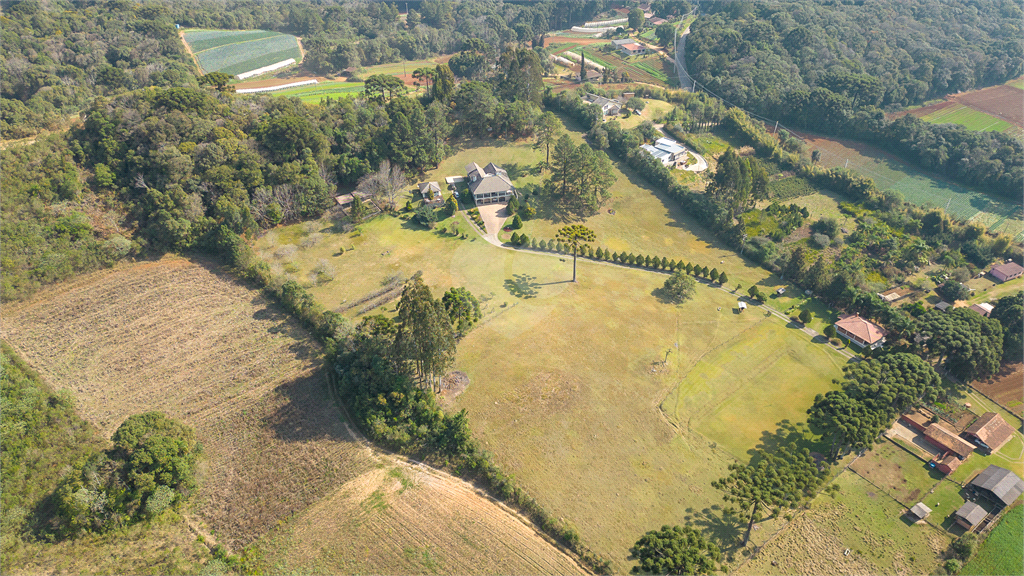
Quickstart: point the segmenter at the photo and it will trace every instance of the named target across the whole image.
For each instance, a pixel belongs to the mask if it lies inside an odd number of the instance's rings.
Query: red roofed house
[[[871,349],[875,349],[881,346],[885,341],[884,337],[886,332],[882,327],[857,315],[842,315],[835,324],[836,331],[840,335],[847,338],[850,342],[860,347],[868,347]]]
[[[1011,261],[994,267],[990,271],[993,277],[994,277],[1001,282],[1005,282],[1022,276],[1024,273],[1024,267],[1021,266]]]
[[[973,452],[974,446],[951,431],[937,423],[931,423],[924,429],[924,439],[944,452],[934,457],[929,463],[939,471],[945,474],[949,474],[956,470],[963,461]]]
[[[987,412],[981,416],[969,427],[964,431],[964,435],[969,439],[992,452],[997,451],[1010,440],[1013,434],[1013,430],[999,414],[992,412]]]

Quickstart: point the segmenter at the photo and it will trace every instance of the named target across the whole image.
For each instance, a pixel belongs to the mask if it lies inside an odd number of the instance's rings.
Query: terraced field
[[[53,386],[74,392],[78,412],[108,435],[130,414],[158,409],[192,426],[206,451],[198,471],[199,491],[192,511],[199,525],[234,551],[256,543],[256,559],[267,558],[266,573],[316,569],[328,573],[422,573],[428,571],[511,573],[579,573],[576,563],[514,515],[447,474],[416,469],[392,457],[375,452],[349,426],[329,398],[320,350],[297,324],[258,293],[220,274],[216,267],[169,256],[158,261],[126,265],[83,276],[45,291],[29,302],[6,305],[2,337]],[[314,526],[339,528],[326,539],[306,537],[291,540],[289,534],[308,527],[294,518],[315,519]]]
[[[278,32],[259,30],[238,31],[234,30],[187,30],[182,32],[182,37],[196,58],[204,73],[208,73],[217,71],[232,75],[236,75],[293,58],[298,62],[302,59],[301,51],[296,37]]]

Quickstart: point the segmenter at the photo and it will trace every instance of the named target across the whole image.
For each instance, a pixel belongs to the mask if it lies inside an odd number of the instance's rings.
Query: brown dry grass
[[[505,509],[472,492],[463,482],[441,473],[409,472],[418,488],[381,495],[383,515],[371,522],[356,513],[366,505],[336,507],[340,497],[376,483],[390,490],[398,477],[379,479],[379,469],[396,466],[395,458],[374,452],[346,423],[328,396],[320,351],[306,333],[260,294],[224,276],[213,265],[169,257],[158,261],[127,265],[82,276],[46,290],[31,301],[6,307],[2,337],[54,387],[74,391],[77,411],[109,436],[129,414],[158,409],[193,426],[206,452],[199,469],[200,488],[192,511],[219,540],[235,551],[264,537],[263,543],[277,542],[289,529],[307,528],[287,521],[297,517],[315,519],[315,524],[345,528],[331,533],[326,546],[375,550],[369,563],[351,563],[347,556],[321,557],[318,570],[333,573],[354,571],[391,573],[424,571],[422,564],[410,563],[406,550],[427,546],[447,570],[464,573],[484,566],[495,573],[579,573],[574,561]],[[296,563],[307,556],[306,547],[325,534],[315,531],[284,546],[276,545],[269,551]]]
[[[372,470],[355,479],[296,518],[260,545],[264,552],[264,568],[271,573],[289,573],[380,572],[385,565],[389,574],[457,573],[490,574],[504,573],[535,574],[578,574],[584,572],[573,559],[563,554],[552,554],[552,546],[524,522],[509,522],[510,511],[485,498],[467,484],[418,466],[399,461],[394,468]]]

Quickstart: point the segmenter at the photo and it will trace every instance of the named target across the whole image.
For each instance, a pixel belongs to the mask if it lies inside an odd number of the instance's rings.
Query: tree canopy
[[[691,527],[670,526],[665,525],[659,530],[648,531],[630,549],[631,554],[638,560],[639,564],[631,569],[631,574],[664,575],[706,575],[714,573],[717,569],[716,563],[721,560],[721,554],[717,545],[707,540],[701,532]]]
[[[1003,329],[999,320],[985,317],[967,308],[952,309],[945,312],[932,308],[927,311],[919,318],[920,332],[926,339],[925,348],[930,356],[935,357],[954,376],[965,382],[969,382],[986,377],[998,371],[1003,352]]]

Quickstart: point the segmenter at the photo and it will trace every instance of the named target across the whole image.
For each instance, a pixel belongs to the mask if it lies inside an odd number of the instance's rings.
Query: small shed
[[[945,311],[953,306],[952,304],[944,301],[940,301],[939,303],[935,305],[935,308],[940,310],[941,311]]]
[[[989,317],[994,307],[991,303],[981,303],[979,304],[975,304],[969,307],[969,309],[978,313],[985,317]]]
[[[924,520],[931,514],[932,510],[921,502],[919,502],[910,509],[909,514],[910,516],[915,518],[918,520]]]
[[[417,185],[420,193],[424,201],[428,204],[439,204],[443,202],[441,194],[441,189],[437,181],[432,181],[430,182],[422,182]]]
[[[747,305],[744,301],[739,301],[738,304],[738,308],[741,313],[745,310],[747,309]]]
[[[784,288],[780,288],[776,290],[776,294],[779,295],[783,295],[786,291],[786,289]]]
[[[988,516],[988,512],[979,505],[973,502],[966,502],[955,513],[955,517],[957,524],[970,531]]]

